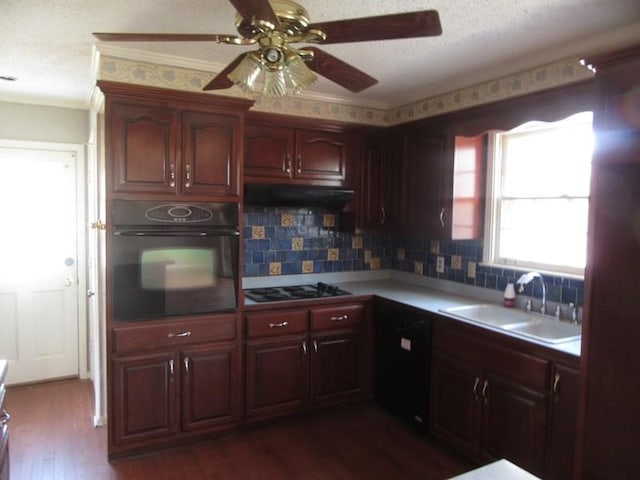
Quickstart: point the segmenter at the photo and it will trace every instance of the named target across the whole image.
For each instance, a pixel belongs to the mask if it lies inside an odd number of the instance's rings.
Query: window
[[[591,112],[584,112],[555,123],[531,122],[507,132],[495,132],[490,135],[489,160],[487,180],[487,195],[485,237],[485,263],[546,271],[557,273],[583,275],[586,259],[589,190],[592,154],[594,143]]]

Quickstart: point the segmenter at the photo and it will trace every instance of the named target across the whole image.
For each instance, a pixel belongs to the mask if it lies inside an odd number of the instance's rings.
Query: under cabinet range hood
[[[329,209],[338,211],[342,210],[347,203],[353,200],[354,196],[354,190],[346,188],[321,186],[297,185],[269,184],[245,184],[244,191],[245,204],[252,205],[284,206],[305,207],[324,207]]]

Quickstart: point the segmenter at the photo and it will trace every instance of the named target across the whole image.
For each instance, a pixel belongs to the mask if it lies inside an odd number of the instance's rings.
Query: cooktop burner
[[[350,295],[351,293],[341,289],[335,285],[331,285],[321,282],[314,285],[301,285],[278,287],[257,288],[245,290],[245,295],[252,300],[259,302],[290,300],[303,299],[332,297],[337,296]]]

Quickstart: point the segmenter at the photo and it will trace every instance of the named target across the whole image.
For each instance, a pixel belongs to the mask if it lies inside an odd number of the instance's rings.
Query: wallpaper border
[[[570,58],[472,86],[467,88],[436,96],[387,110],[298,97],[262,98],[251,109],[257,111],[344,122],[380,126],[389,126],[429,117],[568,84],[592,78],[593,74],[588,68],[581,65],[578,58]],[[164,88],[200,92],[202,88],[211,78],[211,72],[187,68],[133,60],[106,55],[100,55],[98,79]],[[235,88],[215,92],[220,95],[248,98],[240,89]]]

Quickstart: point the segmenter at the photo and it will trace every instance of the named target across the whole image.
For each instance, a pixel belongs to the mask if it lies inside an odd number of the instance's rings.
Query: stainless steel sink
[[[441,311],[455,317],[474,322],[498,328],[547,343],[562,343],[581,339],[581,327],[551,318],[519,310],[505,308],[495,304],[475,304],[442,309]]]
[[[580,326],[552,319],[541,318],[533,321],[532,323],[502,327],[508,330],[542,341],[550,343],[562,343],[581,339],[581,328]]]

